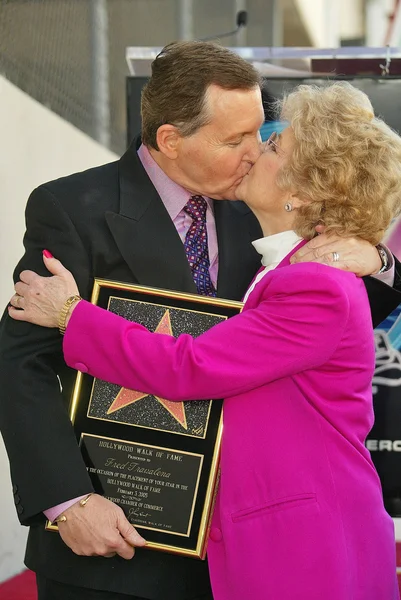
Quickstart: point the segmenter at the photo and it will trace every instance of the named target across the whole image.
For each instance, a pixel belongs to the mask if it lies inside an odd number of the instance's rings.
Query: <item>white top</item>
[[[258,282],[264,277],[266,273],[278,266],[278,264],[303,240],[293,230],[288,230],[279,233],[261,238],[252,242],[253,245],[258,253],[262,255],[262,264],[265,268],[258,273],[245,295],[243,301],[246,302],[250,293],[251,293]]]

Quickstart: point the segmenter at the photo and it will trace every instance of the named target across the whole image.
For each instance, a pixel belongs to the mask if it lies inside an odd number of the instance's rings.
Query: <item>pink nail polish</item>
[[[53,258],[53,255],[48,250],[44,249],[43,251],[43,255],[47,258]]]

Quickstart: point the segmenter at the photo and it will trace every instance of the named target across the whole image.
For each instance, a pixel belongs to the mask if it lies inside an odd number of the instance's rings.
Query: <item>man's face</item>
[[[202,127],[194,134],[188,137],[179,137],[178,154],[175,164],[176,170],[174,179],[181,185],[193,193],[217,199],[236,199],[235,190],[261,153],[259,129],[264,120],[260,87],[249,90],[225,90],[213,84],[208,90],[207,103],[211,118],[210,123]]]

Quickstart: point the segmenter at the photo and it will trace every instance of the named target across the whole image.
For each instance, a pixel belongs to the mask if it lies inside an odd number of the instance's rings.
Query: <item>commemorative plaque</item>
[[[78,372],[70,409],[70,415],[85,462],[95,490],[121,507],[129,520],[147,541],[147,548],[200,558],[205,558],[208,529],[218,482],[219,457],[222,431],[222,403],[219,399],[195,400],[183,402],[170,400],[115,385]],[[95,280],[91,302],[146,327],[151,331],[175,336],[186,333],[196,337],[215,325],[240,312],[243,303],[103,280]],[[149,365],[157,379],[157,364]]]

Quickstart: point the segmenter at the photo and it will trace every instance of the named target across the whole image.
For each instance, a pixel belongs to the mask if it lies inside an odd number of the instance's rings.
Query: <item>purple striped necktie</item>
[[[193,278],[197,288],[198,294],[206,296],[216,296],[216,291],[212,283],[209,270],[210,264],[208,248],[208,242],[206,222],[207,201],[201,196],[192,196],[185,205],[184,210],[193,220],[187,232],[184,243],[184,247]]]

